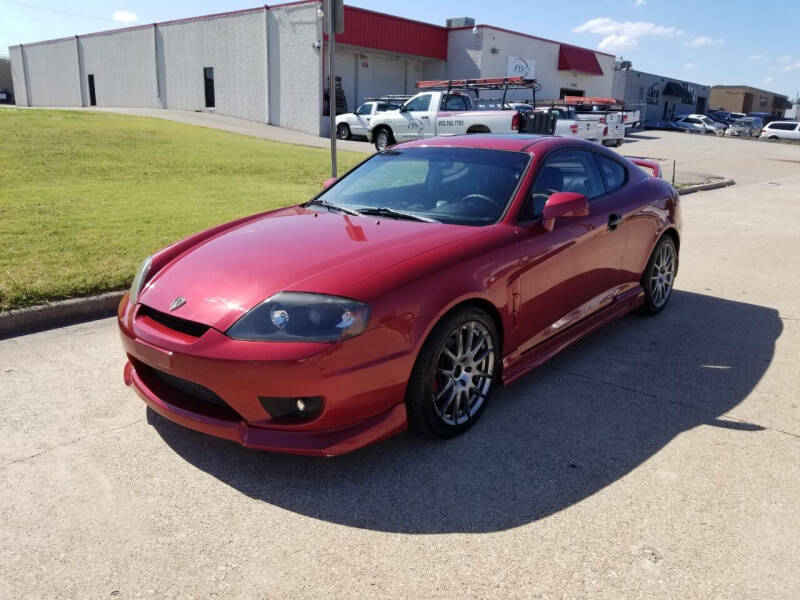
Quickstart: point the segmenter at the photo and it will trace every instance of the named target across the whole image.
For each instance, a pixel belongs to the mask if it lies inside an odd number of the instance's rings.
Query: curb
[[[678,189],[678,195],[685,195],[700,191],[712,190],[735,185],[735,181],[729,177],[720,181],[694,185]]]
[[[17,309],[6,312],[0,313],[0,339],[7,338],[110,316],[116,314],[117,307],[125,291],[116,291],[93,296],[77,298],[32,307]]]

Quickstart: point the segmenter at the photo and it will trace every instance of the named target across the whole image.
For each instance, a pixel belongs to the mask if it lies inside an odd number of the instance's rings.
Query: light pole
[[[329,79],[328,83],[329,99],[329,131],[331,154],[331,177],[337,177],[336,133],[336,100],[335,77],[335,35],[344,32],[343,0],[326,0],[326,32],[328,36],[328,71]]]

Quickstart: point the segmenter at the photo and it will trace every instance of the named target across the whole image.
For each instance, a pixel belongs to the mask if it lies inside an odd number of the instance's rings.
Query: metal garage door
[[[356,54],[351,52],[343,51],[337,51],[336,60],[336,75],[341,78],[342,87],[346,98],[348,111],[353,111],[358,105],[358,100],[356,97]]]
[[[392,94],[403,94],[405,91],[405,60],[394,58],[384,57],[377,55],[372,55],[370,60],[371,80],[371,95]]]

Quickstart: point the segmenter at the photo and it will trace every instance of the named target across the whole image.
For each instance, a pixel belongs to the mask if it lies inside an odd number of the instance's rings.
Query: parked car
[[[747,137],[759,137],[763,127],[763,123],[760,118],[748,117],[735,120],[726,130],[726,134],[730,136]]]
[[[119,306],[118,320],[125,357],[124,380],[157,413],[184,426],[256,449],[316,455],[347,453],[410,428],[430,437],[451,438],[476,425],[498,384],[509,384],[587,334],[636,308],[655,316],[668,305],[678,266],[682,214],[676,190],[661,178],[657,163],[627,159],[594,143],[557,137],[519,134],[512,136],[463,135],[412,141],[372,156],[304,204],[253,215],[201,232],[159,251],[143,263]]]
[[[800,140],[800,123],[793,121],[773,121],[764,126],[760,137],[775,140],[779,139],[790,140]]]
[[[473,103],[469,94],[457,92],[429,91],[417,94],[402,105],[398,111],[379,113],[372,118],[367,131],[367,139],[374,143],[377,150],[381,151],[398,142],[441,135],[450,135],[466,133],[510,133],[519,131],[520,121],[520,113],[515,110],[501,110],[479,111],[473,110]]]
[[[407,98],[403,99],[396,97],[369,101],[364,103],[351,113],[347,113],[341,114],[336,117],[336,132],[339,139],[345,140],[349,139],[353,136],[366,136],[372,117],[379,113],[391,110],[397,110]]]
[[[695,114],[688,115],[683,115],[675,118],[675,122],[696,125],[700,127],[704,133],[710,134],[723,135],[726,126],[720,123],[714,121],[705,115]]]
[[[677,119],[671,122],[676,128],[682,131],[690,133],[702,134],[711,133],[707,127],[701,123],[697,122],[691,122],[684,120]]]
[[[0,88],[0,103],[14,104],[14,97],[11,91],[4,88]]]
[[[671,121],[665,120],[655,120],[653,121],[646,121],[644,125],[645,129],[655,130],[676,131],[684,132],[687,130],[684,128],[679,126],[675,123]]]

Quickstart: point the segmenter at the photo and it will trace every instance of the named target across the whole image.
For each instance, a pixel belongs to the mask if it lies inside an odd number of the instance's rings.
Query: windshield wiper
[[[335,204],[329,202],[322,199],[313,199],[303,205],[305,207],[309,206],[313,204],[318,205],[333,211],[338,211],[350,215],[355,216],[359,216],[361,213],[357,210],[345,207]]]
[[[440,221],[432,218],[397,210],[387,207],[359,207],[359,213],[363,215],[374,215],[400,219],[412,220],[433,223],[440,223]]]

